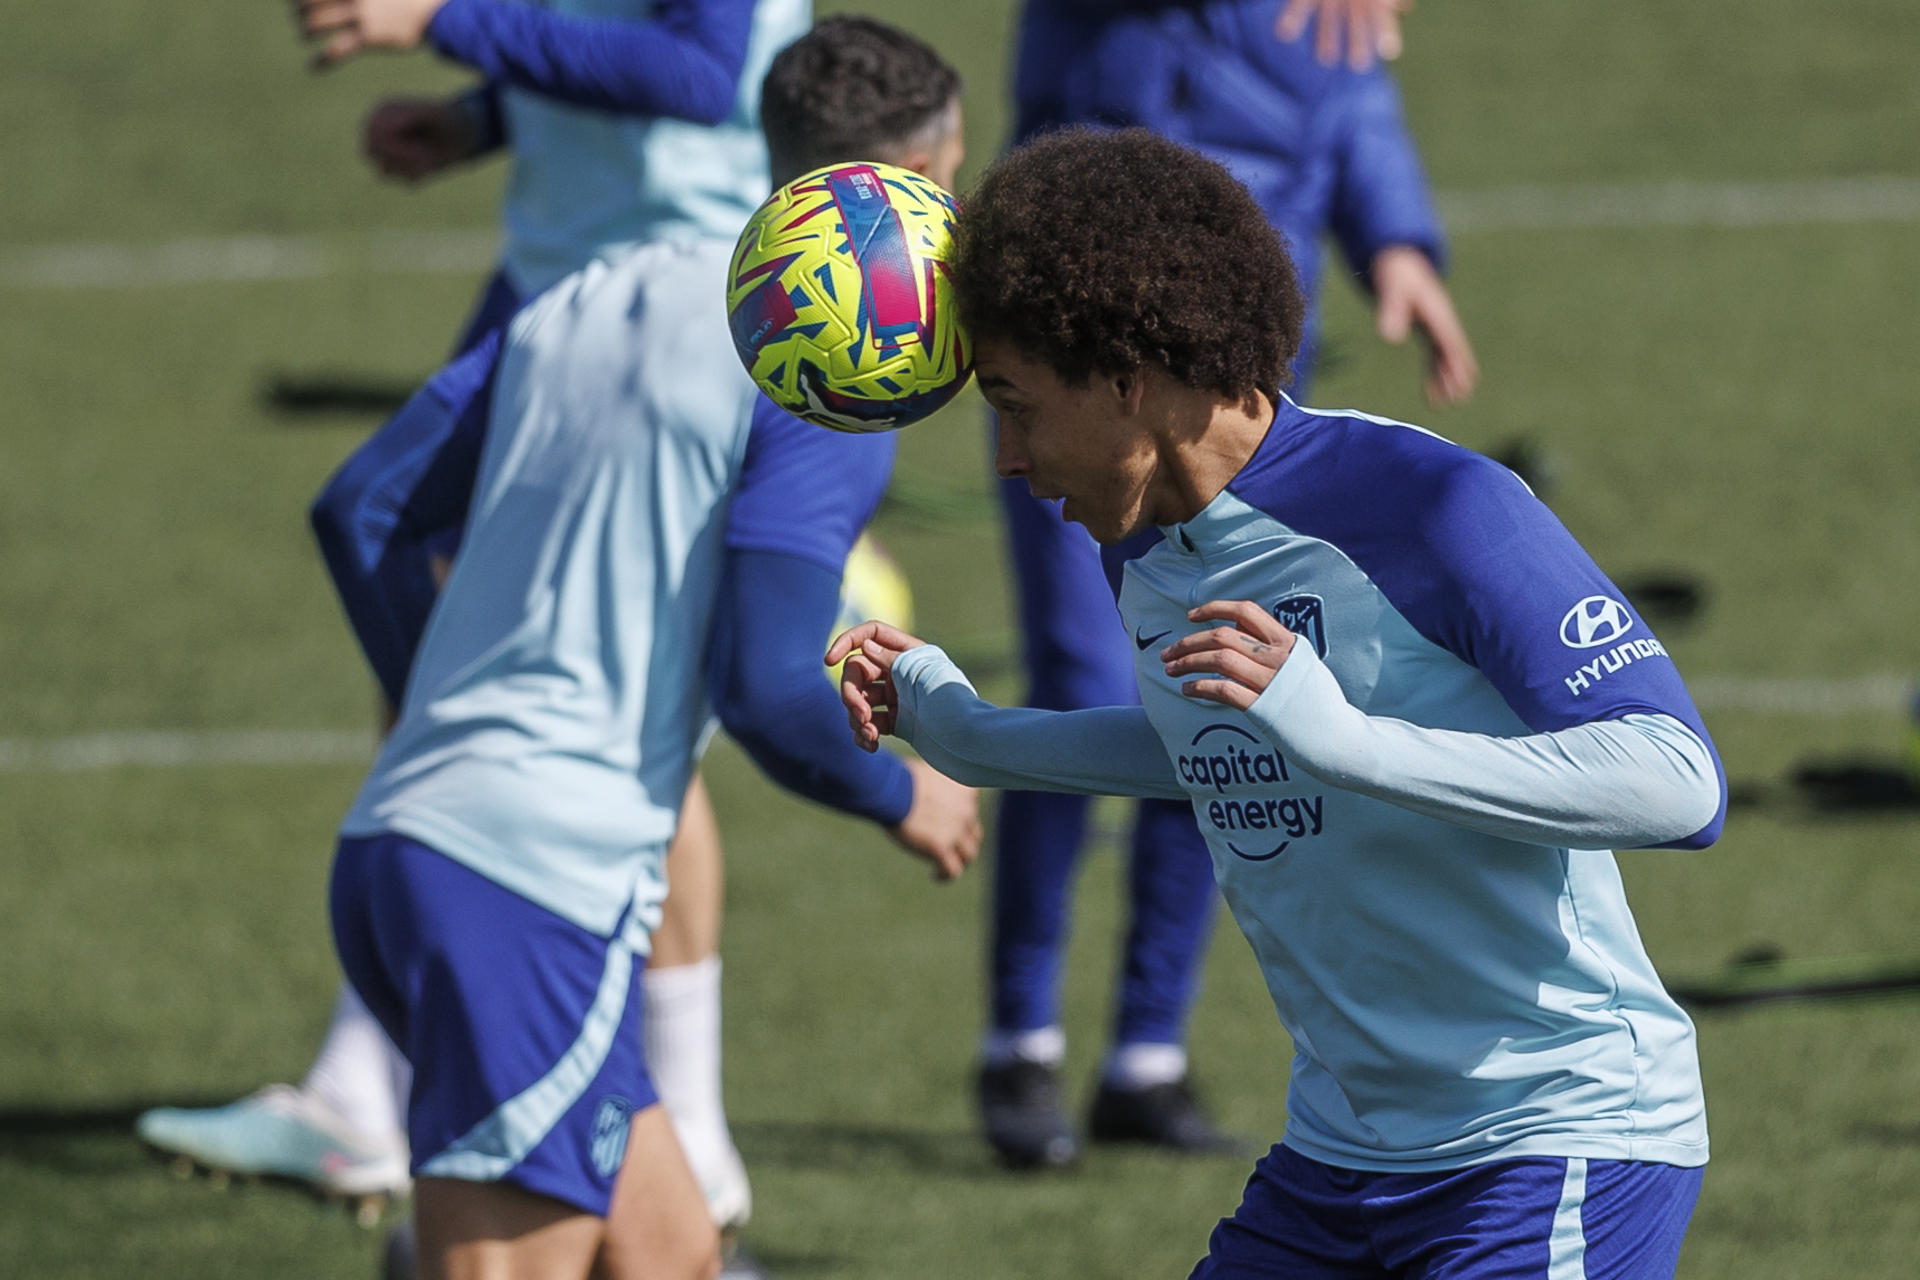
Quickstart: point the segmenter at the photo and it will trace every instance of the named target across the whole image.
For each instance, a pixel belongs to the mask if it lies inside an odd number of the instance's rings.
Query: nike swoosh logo
[[[1151,636],[1143,637],[1136,632],[1134,639],[1138,650],[1145,651],[1153,644],[1171,634],[1171,628]]]

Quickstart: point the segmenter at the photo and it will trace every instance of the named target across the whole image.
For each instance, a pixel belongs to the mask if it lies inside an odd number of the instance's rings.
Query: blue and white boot
[[[391,1200],[410,1191],[408,1148],[403,1135],[370,1136],[355,1130],[320,1100],[295,1087],[278,1083],[224,1107],[199,1109],[159,1108],[144,1112],[135,1123],[140,1140],[172,1160],[173,1171],[184,1177],[204,1168],[218,1186],[234,1176],[279,1178],[304,1184],[326,1197],[349,1201],[363,1226],[377,1223]]]

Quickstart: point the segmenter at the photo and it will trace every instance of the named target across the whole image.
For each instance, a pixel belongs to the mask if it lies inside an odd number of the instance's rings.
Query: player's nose
[[[1019,432],[1008,429],[996,419],[995,440],[995,472],[1002,478],[1015,478],[1027,475],[1031,469],[1031,460],[1018,438]]]

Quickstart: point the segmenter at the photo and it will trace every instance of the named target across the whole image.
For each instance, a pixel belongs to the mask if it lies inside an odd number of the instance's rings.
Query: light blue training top
[[[349,837],[392,831],[413,837],[581,926],[609,936],[633,897],[636,946],[644,952],[664,895],[664,858],[706,721],[706,645],[725,553],[727,494],[743,467],[758,394],[733,353],[722,299],[729,244],[706,240],[653,243],[595,263],[535,300],[512,322],[499,367],[466,540],[424,633],[398,721],[341,829]]]
[[[504,86],[501,97],[512,147],[512,169],[505,199],[503,264],[520,296],[529,298],[608,249],[660,236],[691,232],[733,240],[770,189],[767,152],[758,120],[760,86],[775,54],[810,29],[812,0],[756,0],[746,56],[730,114],[713,126],[656,115],[629,115],[570,105],[521,87]],[[649,18],[654,7],[647,0],[552,0],[548,7],[559,13],[596,17]]]
[[[1328,1165],[1374,1170],[1431,1170],[1530,1155],[1704,1164],[1709,1149],[1692,1023],[1664,991],[1638,936],[1610,847],[1710,844],[1724,816],[1725,781],[1709,738],[1664,647],[1561,525],[1507,469],[1418,429],[1358,414],[1321,414],[1282,401],[1262,447],[1224,492],[1127,568],[1119,606],[1136,648],[1142,707],[1063,713],[989,707],[936,647],[909,650],[896,664],[901,734],[938,767],[968,784],[1181,797],[1191,800],[1228,904],[1255,953],[1294,1049],[1285,1144]],[[1213,599],[1252,599],[1298,635],[1292,653],[1248,713],[1185,696],[1157,654],[1198,628],[1186,611]]]

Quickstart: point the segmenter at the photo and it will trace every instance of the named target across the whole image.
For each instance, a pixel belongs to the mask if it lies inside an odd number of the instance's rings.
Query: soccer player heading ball
[[[1237,1215],[1221,1223],[1195,1275],[1670,1276],[1708,1152],[1693,1026],[1663,989],[1638,939],[1610,847],[1709,845],[1724,819],[1725,780],[1712,744],[1667,652],[1560,523],[1505,468],[1416,428],[1366,415],[1301,409],[1280,391],[1303,314],[1292,265],[1250,196],[1218,165],[1144,132],[1049,134],[1000,160],[961,208],[953,278],[983,391],[999,415],[997,463],[1107,544],[1156,527],[1164,537],[1126,569],[1118,606],[1136,648],[1141,706],[1061,713],[989,706],[938,648],[876,623],[837,639],[828,659],[856,650],[842,692],[862,745],[895,731],[950,776],[977,785],[1188,799],[1208,841],[1217,877],[1294,1042],[1285,1137],[1257,1166]]]

